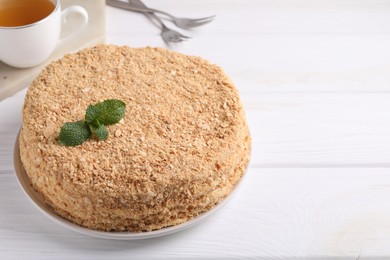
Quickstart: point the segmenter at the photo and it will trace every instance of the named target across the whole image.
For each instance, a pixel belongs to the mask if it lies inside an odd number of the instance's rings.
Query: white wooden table
[[[141,241],[112,241],[86,237],[64,229],[48,220],[32,206],[20,188],[14,175],[12,161],[12,149],[21,120],[20,114],[25,90],[0,103],[0,259],[254,259],[390,259],[390,0],[202,0],[192,1],[166,0],[146,0],[149,5],[182,15],[196,17],[218,14],[213,23],[188,33],[194,38],[175,47],[176,51],[202,56],[223,67],[237,85],[244,103],[253,139],[253,153],[250,167],[240,189],[233,199],[215,215],[197,227],[166,237]],[[142,15],[106,7],[107,43],[136,47],[147,46],[164,46],[155,27]]]

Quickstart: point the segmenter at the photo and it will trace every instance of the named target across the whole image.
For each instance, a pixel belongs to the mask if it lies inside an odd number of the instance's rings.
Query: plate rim
[[[20,128],[16,137],[13,154],[14,171],[18,182],[24,193],[30,201],[41,213],[54,222],[66,229],[68,229],[78,233],[92,237],[115,240],[137,240],[154,238],[168,235],[188,229],[200,223],[224,206],[234,195],[238,190],[243,179],[246,174],[249,165],[249,161],[242,175],[230,193],[219,203],[209,210],[183,223],[153,231],[142,232],[116,231],[111,232],[95,230],[81,226],[70,221],[57,214],[54,210],[43,201],[43,196],[36,191],[34,189],[21,161],[19,143],[19,139],[21,128]]]

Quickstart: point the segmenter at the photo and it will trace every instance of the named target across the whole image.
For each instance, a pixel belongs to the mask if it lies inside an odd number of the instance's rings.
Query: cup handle
[[[73,31],[67,35],[62,37],[59,41],[63,42],[79,32],[84,29],[88,22],[89,17],[87,12],[84,8],[80,6],[75,5],[73,6],[67,7],[67,8],[63,10],[61,14],[62,24],[63,25],[67,23],[68,16],[71,14],[76,13],[80,15],[83,19],[82,23]]]

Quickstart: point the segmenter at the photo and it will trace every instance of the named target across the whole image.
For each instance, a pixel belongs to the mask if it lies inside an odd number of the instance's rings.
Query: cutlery
[[[159,13],[169,17],[174,24],[178,27],[184,29],[189,29],[191,28],[200,26],[212,22],[216,15],[207,17],[195,19],[189,18],[180,18],[173,15],[164,11],[163,11],[156,9],[147,7],[141,0],[128,0],[129,6],[131,6],[126,8],[129,10],[145,13]]]
[[[143,12],[150,20],[155,21],[160,25],[161,30],[161,34],[160,34],[165,43],[168,44],[171,42],[180,42],[189,39],[190,37],[184,35],[166,26],[162,20],[156,15],[154,13],[144,12]],[[129,0],[129,3],[124,2],[119,0],[107,0],[106,3],[111,6],[128,10],[132,10],[130,4],[132,4],[131,0]],[[143,4],[142,2],[138,2],[139,5]]]

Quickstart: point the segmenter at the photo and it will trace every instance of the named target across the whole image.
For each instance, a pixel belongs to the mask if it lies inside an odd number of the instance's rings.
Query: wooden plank
[[[254,167],[343,167],[360,166],[367,167],[390,166],[390,121],[388,114],[390,107],[390,94],[371,94],[367,93],[355,94],[295,94],[253,95],[244,92],[243,98],[253,140],[253,147],[252,162]]]
[[[34,259],[67,259],[77,256],[86,259],[105,259],[115,252],[115,259],[126,259],[130,256],[135,259],[233,259],[294,259],[299,258],[331,259],[336,256],[340,259],[371,259],[376,256],[389,255],[390,229],[389,219],[390,215],[390,176],[387,168],[363,169],[359,168],[307,169],[250,169],[239,190],[229,203],[217,213],[203,223],[189,230],[165,237],[143,241],[128,242],[122,241],[111,241],[85,237],[69,231],[48,220],[32,206],[22,192],[12,174],[0,174],[0,255],[5,259],[21,259],[30,256]]]

